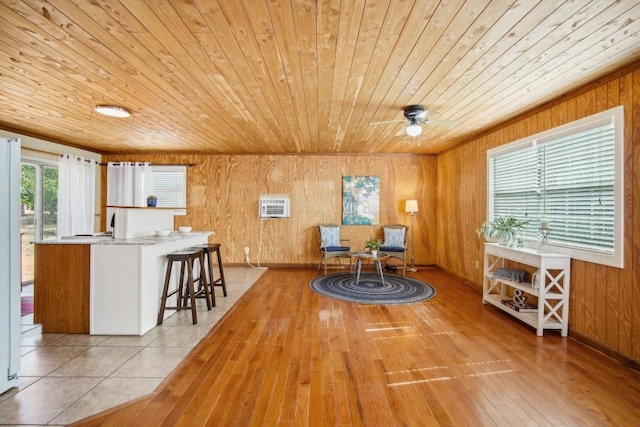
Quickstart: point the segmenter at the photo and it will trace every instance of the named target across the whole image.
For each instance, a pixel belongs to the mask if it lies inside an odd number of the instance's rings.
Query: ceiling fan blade
[[[407,136],[406,129],[406,127],[402,127],[399,131],[394,134],[394,136]]]
[[[434,125],[448,127],[454,127],[458,125],[459,123],[455,121],[444,120],[428,119],[424,121],[425,126],[426,125]]]
[[[393,123],[399,123],[406,122],[406,120],[396,120],[392,121],[388,121],[374,122],[368,124],[370,125],[386,124]]]

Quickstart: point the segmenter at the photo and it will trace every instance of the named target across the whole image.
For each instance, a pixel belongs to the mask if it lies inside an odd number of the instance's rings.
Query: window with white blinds
[[[539,231],[540,222],[544,219],[551,223],[551,231],[549,237],[554,251],[568,254],[575,258],[622,268],[623,156],[623,106],[616,108],[516,142],[488,151],[489,204],[489,218],[511,215],[517,218],[530,220],[523,233],[523,238],[533,245],[540,238]]]
[[[150,174],[147,182],[148,194],[154,194],[157,198],[157,207],[186,209],[186,186],[187,178],[186,173],[187,169],[186,166],[156,166],[152,165]]]

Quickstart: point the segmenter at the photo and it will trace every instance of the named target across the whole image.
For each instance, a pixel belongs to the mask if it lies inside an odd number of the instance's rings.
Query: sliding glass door
[[[57,214],[58,169],[56,163],[47,163],[39,161],[23,159],[21,165],[21,225],[22,247],[22,285],[32,283],[34,278],[33,258],[34,250],[33,241],[38,240],[56,239]]]

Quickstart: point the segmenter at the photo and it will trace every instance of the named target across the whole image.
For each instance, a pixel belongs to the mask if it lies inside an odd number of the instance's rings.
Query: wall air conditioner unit
[[[259,201],[259,218],[290,218],[290,200],[288,196],[284,195],[261,195]]]

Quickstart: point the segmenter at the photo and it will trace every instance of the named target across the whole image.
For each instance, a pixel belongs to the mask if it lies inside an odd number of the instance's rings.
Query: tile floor
[[[266,270],[246,267],[226,267],[225,272],[228,294],[225,299],[220,288],[216,288],[216,307],[207,312],[204,300],[199,300],[198,324],[192,325],[190,311],[183,311],[173,315],[143,336],[97,336],[74,334],[41,334],[39,325],[33,325],[33,315],[23,317],[22,350],[20,377],[20,386],[0,395],[0,425],[65,425],[153,392],[176,367],[182,360]]]

